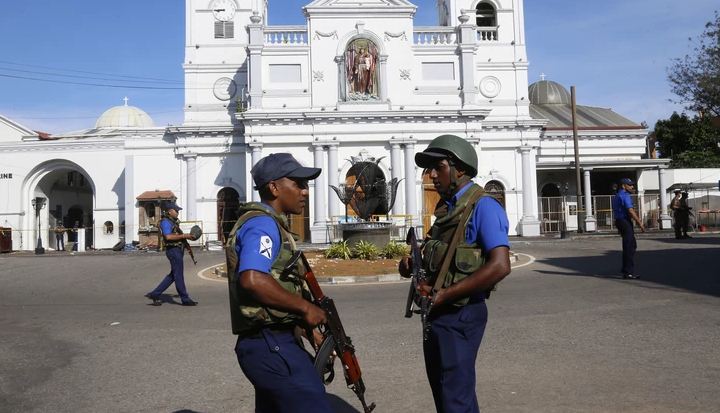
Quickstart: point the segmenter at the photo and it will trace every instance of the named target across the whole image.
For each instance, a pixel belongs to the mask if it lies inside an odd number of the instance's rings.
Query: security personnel
[[[290,232],[286,215],[302,213],[308,194],[308,181],[319,176],[321,169],[304,167],[288,153],[276,153],[263,158],[252,168],[251,173],[262,202],[243,204],[240,209],[240,217],[231,232],[232,236],[227,246],[230,307],[233,333],[238,335],[235,350],[240,367],[255,389],[255,412],[331,412],[324,386],[309,354],[302,348],[297,336],[299,327],[311,329],[326,321],[326,313],[310,302],[308,289],[300,277],[304,272],[297,260],[293,266],[293,253],[297,250],[293,236]]]
[[[674,223],[675,239],[681,239],[682,235],[681,231],[682,227],[682,221],[681,200],[681,190],[677,188],[674,192],[675,196],[671,202],[670,207],[673,212]]]
[[[633,221],[635,221],[640,228],[642,232],[645,232],[645,227],[635,211],[631,195],[635,190],[634,182],[628,178],[624,178],[619,181],[620,188],[612,201],[613,212],[615,220],[615,224],[622,238],[622,264],[621,271],[623,278],[632,279],[636,279],[640,277],[635,273],[634,256],[637,247],[637,243],[634,234]]]
[[[441,197],[435,212],[436,219],[423,246],[423,266],[434,285],[421,286],[427,292],[437,291],[432,295],[432,305],[429,317],[430,331],[424,346],[425,365],[437,412],[443,413],[460,412],[480,412],[475,391],[476,382],[475,361],[484,333],[488,315],[485,300],[494,286],[510,273],[508,229],[508,218],[502,206],[496,199],[485,194],[482,188],[472,182],[478,168],[477,155],[472,145],[464,139],[453,135],[443,135],[433,140],[424,151],[415,155],[415,164],[429,171],[434,187]],[[400,261],[399,270],[402,275],[409,276],[411,266],[410,257]]]
[[[191,299],[187,291],[184,280],[184,267],[183,263],[184,249],[183,240],[194,240],[193,234],[183,234],[179,226],[180,222],[178,219],[179,211],[183,209],[173,201],[166,200],[161,202],[162,218],[159,225],[161,234],[163,238],[166,252],[166,256],[170,262],[171,270],[154,290],[144,295],[153,301],[153,305],[158,306],[162,304],[160,297],[165,290],[174,282],[183,306],[194,306],[199,303]]]
[[[680,231],[682,234],[681,238],[686,239],[691,237],[687,234],[690,224],[690,217],[692,208],[688,205],[688,192],[684,191],[681,194],[679,211],[680,213]]]

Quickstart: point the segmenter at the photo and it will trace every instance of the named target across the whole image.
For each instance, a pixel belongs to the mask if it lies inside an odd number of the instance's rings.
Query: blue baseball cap
[[[165,201],[161,201],[160,205],[161,209],[166,211],[172,209],[179,211],[183,209],[175,203],[177,202],[170,200],[163,200]]]
[[[304,179],[310,180],[318,177],[322,170],[318,168],[303,167],[290,153],[273,153],[259,160],[255,166],[250,171],[254,181],[256,189],[260,188],[271,181],[280,179],[284,177]]]
[[[621,179],[620,179],[619,183],[622,184],[630,185],[634,185],[634,183],[632,179],[628,178],[623,178]]]

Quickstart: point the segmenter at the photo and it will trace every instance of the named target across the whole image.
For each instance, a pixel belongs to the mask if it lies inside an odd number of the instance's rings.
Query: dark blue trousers
[[[255,413],[332,413],[320,375],[316,372],[310,355],[299,346],[291,332],[273,332],[264,329],[260,337],[244,338],[239,337],[235,349],[238,361],[243,372],[255,388]]]
[[[437,316],[432,319],[429,339],[424,342],[424,351],[426,372],[431,387],[436,408],[438,413],[479,413],[479,408],[475,390],[476,384],[475,362],[479,348],[485,329],[488,315],[485,300],[478,300],[458,309],[453,309]]]
[[[154,296],[159,296],[174,282],[178,293],[182,302],[187,302],[191,301],[186,288],[184,280],[183,247],[172,247],[166,249],[166,256],[170,262],[171,268],[170,273],[164,277],[164,278],[156,288],[148,294]]]
[[[637,243],[634,234],[634,230],[632,222],[628,219],[616,219],[615,223],[622,238],[622,265],[621,272],[624,274],[634,274],[635,268],[634,261],[634,257],[637,247]]]

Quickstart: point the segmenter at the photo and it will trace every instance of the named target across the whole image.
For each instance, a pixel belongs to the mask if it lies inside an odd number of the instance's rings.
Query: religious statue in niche
[[[347,82],[347,100],[352,101],[358,101],[379,100],[379,88],[377,72],[378,54],[378,50],[374,43],[367,39],[357,39],[350,43],[345,53],[346,72]]]

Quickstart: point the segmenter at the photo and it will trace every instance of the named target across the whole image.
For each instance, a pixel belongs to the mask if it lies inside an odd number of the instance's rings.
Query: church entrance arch
[[[375,216],[389,214],[389,196],[388,185],[382,170],[375,161],[362,161],[353,164],[346,174],[345,183],[345,187],[352,191],[351,197],[348,204],[350,208],[349,215],[354,216],[358,216],[363,219],[370,220]]]
[[[505,189],[504,185],[500,182],[496,180],[491,180],[485,184],[484,188],[487,193],[491,196],[497,199],[504,208],[506,207],[505,200]]]
[[[238,212],[240,202],[239,201],[239,194],[234,188],[226,187],[220,190],[217,195],[217,220],[218,226],[217,230],[218,234],[218,240],[224,243],[226,242],[230,232],[239,217]]]
[[[60,246],[56,236],[56,230],[60,227],[67,229],[63,234],[63,239],[67,241],[77,240],[79,231],[83,231],[85,241],[83,247],[90,248],[94,246],[94,238],[95,234],[93,213],[95,205],[95,185],[88,173],[80,166],[71,161],[58,159],[49,161],[39,165],[30,172],[23,184],[23,199],[27,209],[25,226],[33,234],[23,246],[24,249],[31,249],[35,246],[32,240],[38,238],[38,225],[36,216],[39,215],[40,227],[40,236],[44,246],[56,249]],[[32,199],[44,198],[44,207],[37,212],[33,206]],[[72,231],[77,221],[78,231]]]
[[[427,233],[432,225],[435,209],[440,200],[440,196],[434,186],[428,170],[423,173],[423,178],[422,182],[423,192],[422,223],[424,230]]]

